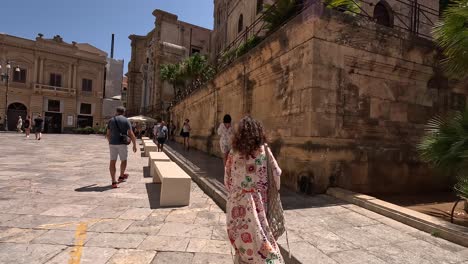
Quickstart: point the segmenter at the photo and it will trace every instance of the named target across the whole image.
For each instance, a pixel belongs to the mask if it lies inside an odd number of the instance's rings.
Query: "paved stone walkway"
[[[118,189],[111,189],[108,171],[108,150],[106,142],[102,136],[68,135],[45,135],[42,141],[26,140],[21,134],[0,133],[0,262],[5,264],[20,263],[34,264],[39,263],[90,263],[94,264],[109,263],[172,263],[223,264],[232,262],[229,246],[225,230],[225,216],[218,206],[194,184],[192,183],[191,206],[179,208],[159,208],[157,201],[159,186],[151,183],[151,178],[145,178],[143,167],[147,166],[147,158],[141,158],[140,153],[130,155],[129,164],[130,179]]]
[[[285,212],[291,251],[294,258],[305,264],[317,263],[321,264],[334,263],[352,264],[375,263],[407,263],[418,264],[429,263],[433,264],[450,263],[459,263],[468,264],[468,249],[431,235],[370,211],[327,195],[318,195],[313,197],[301,195],[282,189],[282,199]],[[169,149],[178,157],[188,163],[190,167],[214,186],[220,188],[219,192],[225,192],[222,188],[222,159],[207,155],[202,152],[194,150],[186,151],[179,144],[171,143]],[[284,235],[279,242],[286,249],[287,247]]]

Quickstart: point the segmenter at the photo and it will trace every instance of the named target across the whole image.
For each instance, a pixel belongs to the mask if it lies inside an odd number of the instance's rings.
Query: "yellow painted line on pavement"
[[[69,258],[68,264],[78,264],[80,263],[84,244],[86,239],[87,225],[87,223],[79,223],[76,230],[75,235],[75,245],[70,253],[70,260]]]
[[[44,229],[61,227],[65,227],[79,224],[79,222],[68,222],[64,223],[48,224],[41,225],[36,228],[39,228]],[[109,221],[113,220],[111,219],[94,219],[92,220],[86,221],[87,224],[92,224]]]

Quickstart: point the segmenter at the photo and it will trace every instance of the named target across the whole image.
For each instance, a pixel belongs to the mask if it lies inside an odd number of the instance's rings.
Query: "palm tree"
[[[359,14],[361,10],[358,2],[354,0],[325,0],[324,2],[326,7],[328,8],[337,10],[345,13],[350,15],[354,15]]]
[[[445,117],[434,117],[427,125],[426,133],[418,147],[422,160],[431,164],[435,167],[444,171],[452,175],[457,175],[458,181],[455,187],[455,191],[461,196],[467,198],[468,196],[468,110],[452,113]]]
[[[185,60],[181,65],[181,71],[182,69],[184,79],[188,80],[192,85],[197,87],[202,84],[210,80],[214,77],[215,73],[214,69],[208,62],[206,56],[201,55],[197,53],[190,57]]]
[[[458,181],[454,188],[458,195],[468,198],[468,110],[464,111],[451,114],[445,117],[437,117],[430,121],[427,126],[427,132],[422,141],[418,147],[423,160],[432,164],[436,167],[443,169],[453,175],[457,175]],[[448,6],[443,13],[443,18],[435,27],[433,31],[436,43],[443,49],[445,57],[442,62],[442,66],[450,77],[457,79],[466,79],[468,76],[468,0],[453,0]],[[465,209],[468,209],[468,204],[465,202]]]
[[[449,3],[442,16],[443,19],[437,23],[433,31],[435,40],[439,47],[443,48],[443,53],[445,57],[442,61],[442,65],[448,75],[453,78],[458,79],[464,79],[468,78],[468,0],[455,0]]]
[[[177,94],[177,85],[183,82],[181,71],[180,64],[165,64],[161,66],[160,71],[161,80],[166,81],[173,85],[174,93],[175,97]]]
[[[275,4],[271,5],[269,4],[265,4],[263,21],[264,20],[265,24],[264,28],[269,32],[273,32],[275,30],[290,18],[294,15],[297,10],[297,0],[278,0]]]

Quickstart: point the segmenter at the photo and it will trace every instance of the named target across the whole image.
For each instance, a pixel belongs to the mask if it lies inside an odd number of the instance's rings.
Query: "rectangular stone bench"
[[[156,161],[154,163],[154,171],[155,177],[161,184],[160,205],[165,207],[170,206],[186,206],[190,204],[191,179],[189,175],[174,162]]]
[[[157,152],[157,146],[154,142],[150,141],[144,141],[144,146],[145,156],[148,157],[150,152]]]
[[[158,161],[159,162],[171,162],[171,159],[163,152],[150,152],[148,157],[149,157],[148,161],[148,165],[150,173],[150,177],[151,175],[153,178],[153,182],[158,183],[160,183],[160,181],[156,180],[155,174],[154,171],[154,162]]]
[[[139,143],[143,145],[145,140],[150,140],[150,138],[148,137],[142,137],[141,139],[141,143]]]

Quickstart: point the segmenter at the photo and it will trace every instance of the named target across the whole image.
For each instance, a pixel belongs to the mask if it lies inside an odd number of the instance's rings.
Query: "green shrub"
[[[239,47],[236,52],[236,56],[239,57],[247,53],[248,52],[260,43],[263,39],[262,37],[258,36],[255,36],[251,37],[244,43],[240,46]]]

